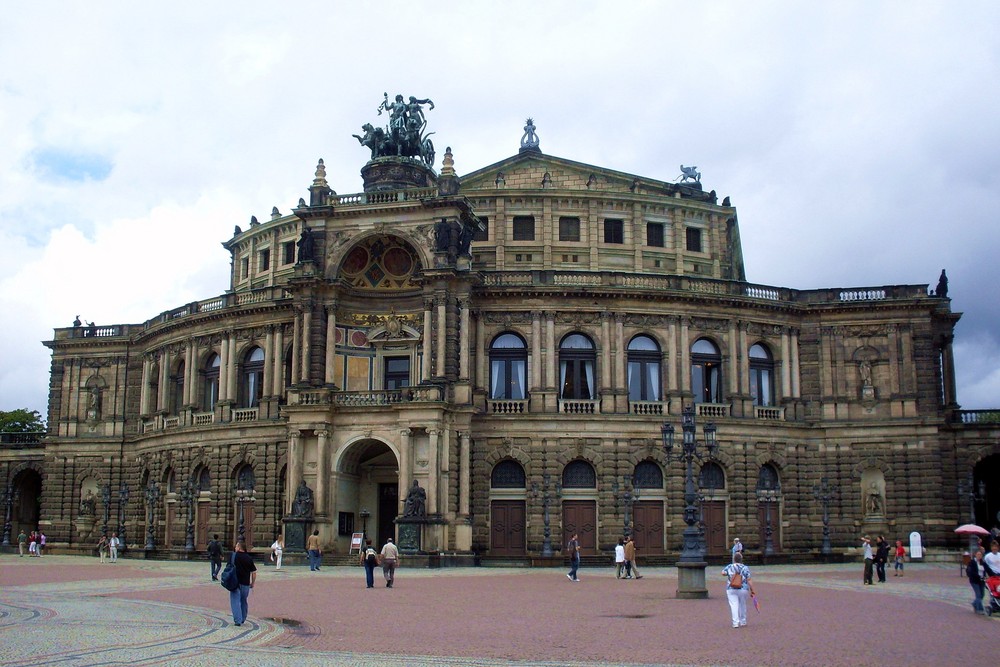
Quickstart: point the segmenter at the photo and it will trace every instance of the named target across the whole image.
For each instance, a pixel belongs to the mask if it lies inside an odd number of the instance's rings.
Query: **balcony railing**
[[[760,420],[769,420],[784,421],[784,407],[758,406],[754,406],[754,418]]]
[[[498,400],[488,399],[487,404],[488,412],[491,414],[503,415],[508,414],[523,414],[528,412],[528,400],[506,400],[500,399]]]
[[[17,432],[15,433],[0,433],[0,445],[6,448],[10,448],[14,449],[40,445],[45,433],[25,432]]]
[[[257,421],[259,410],[256,406],[252,408],[246,408],[234,409],[232,412],[232,421],[240,423]]]
[[[698,403],[696,405],[697,416],[709,418],[725,418],[729,417],[730,411],[730,404]]]
[[[986,410],[960,410],[956,411],[956,421],[965,424],[994,425],[1000,427],[1000,410],[994,409],[988,409]]]
[[[192,417],[192,421],[194,425],[199,426],[208,425],[214,423],[215,416],[213,412],[208,412],[204,413],[195,413]]]
[[[629,401],[629,410],[632,415],[662,415],[668,413],[669,402],[653,401]]]
[[[559,412],[566,414],[600,414],[600,400],[588,400],[560,399],[558,403]]]

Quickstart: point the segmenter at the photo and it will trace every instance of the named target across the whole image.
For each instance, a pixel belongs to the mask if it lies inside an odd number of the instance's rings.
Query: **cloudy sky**
[[[997,2],[574,2],[438,3],[328,2],[152,3],[15,3],[0,18],[0,410],[46,409],[49,354],[41,342],[78,315],[97,324],[137,323],[185,303],[224,293],[230,260],[220,244],[253,215],[266,219],[274,205],[286,213],[307,191],[317,159],[325,158],[332,187],[341,194],[361,191],[359,170],[369,155],[351,136],[371,121],[384,92],[433,98],[437,108],[427,113],[437,147],[452,146],[458,173],[467,173],[516,153],[525,117],[534,117],[544,153],[662,180],[674,180],[680,163],[699,166],[705,186],[737,205],[749,281],[797,289],[935,283],[942,267],[948,270],[953,309],[964,313],[957,330],[958,397],[964,408],[1000,407],[1000,271],[996,196],[1000,189],[1000,35]]]

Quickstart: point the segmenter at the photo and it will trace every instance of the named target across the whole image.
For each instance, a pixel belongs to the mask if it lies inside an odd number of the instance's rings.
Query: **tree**
[[[46,429],[45,424],[42,417],[38,411],[23,409],[18,409],[10,411],[4,411],[0,410],[0,433],[44,433]]]

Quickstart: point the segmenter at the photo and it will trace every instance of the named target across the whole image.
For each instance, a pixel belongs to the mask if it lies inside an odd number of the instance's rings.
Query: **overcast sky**
[[[426,113],[439,155],[451,145],[460,175],[517,153],[525,117],[533,116],[544,153],[662,180],[675,180],[681,164],[698,166],[705,187],[731,198],[739,214],[748,281],[800,289],[935,283],[942,268],[948,269],[953,310],[963,312],[956,336],[959,400],[964,408],[1000,407],[1000,274],[996,196],[1000,189],[999,2],[575,2],[440,3],[322,2],[158,3],[14,3],[0,17],[0,408],[46,410],[50,356],[41,341],[79,317],[102,324],[142,322],[165,310],[223,293],[228,286],[229,257],[220,244],[254,215],[266,221],[273,205],[286,214],[307,191],[318,158],[325,158],[330,185],[340,194],[362,191],[359,170],[370,155],[352,137],[365,122],[385,122],[374,114],[384,92],[432,98],[437,108]]]

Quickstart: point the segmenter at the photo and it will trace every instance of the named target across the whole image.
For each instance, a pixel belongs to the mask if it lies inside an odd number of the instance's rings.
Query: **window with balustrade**
[[[205,367],[202,372],[203,378],[203,391],[201,408],[205,412],[212,412],[219,399],[219,391],[221,359],[218,354],[212,353],[206,361]]]
[[[174,375],[172,377],[172,393],[170,409],[170,414],[179,414],[184,405],[184,394],[186,367],[185,363],[182,359],[176,366]]]
[[[759,343],[752,346],[749,351],[750,391],[753,401],[753,405],[764,407],[774,405],[774,361],[769,349],[764,345]]]
[[[241,367],[241,380],[239,390],[239,405],[244,408],[252,408],[258,406],[263,395],[263,379],[265,355],[261,348],[255,346],[245,353]]]
[[[524,400],[526,396],[526,382],[527,348],[524,339],[513,333],[503,333],[494,339],[490,348],[490,397],[494,400]]]
[[[516,461],[509,459],[498,462],[493,469],[491,476],[491,488],[498,489],[522,489],[526,488],[526,476],[523,467]]]
[[[708,339],[703,338],[696,341],[691,347],[691,387],[694,403],[722,403],[721,364],[722,360],[718,347]]]
[[[661,353],[659,345],[653,338],[645,335],[639,335],[632,338],[627,347],[627,383],[630,401],[661,401]]]
[[[595,398],[595,372],[596,352],[594,344],[587,336],[580,334],[569,334],[560,342],[559,357],[560,379],[560,399],[592,400]]]

